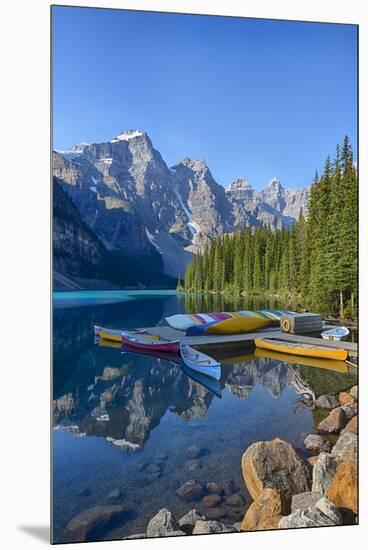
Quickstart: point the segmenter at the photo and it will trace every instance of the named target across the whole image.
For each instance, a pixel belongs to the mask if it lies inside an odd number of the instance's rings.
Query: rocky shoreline
[[[241,458],[241,464],[244,482],[251,499],[248,503],[233,482],[210,481],[204,484],[192,478],[176,489],[176,496],[194,507],[179,519],[167,508],[160,509],[149,521],[145,532],[133,534],[123,538],[128,539],[278,529],[354,524],[358,522],[358,473],[357,458],[358,436],[358,396],[357,385],[347,391],[343,391],[336,395],[321,395],[314,404],[317,433],[307,435],[304,440],[304,449],[297,449],[289,443],[279,438],[268,441],[258,441],[248,447]],[[64,542],[71,542],[95,540],[124,519],[127,509],[121,502],[123,495],[117,490],[108,495],[109,505],[89,508],[71,520],[64,530]],[[187,450],[188,471],[194,473],[199,463],[206,456],[206,450],[193,446]],[[148,477],[161,475],[159,465],[144,465]],[[198,503],[204,512],[197,509]]]

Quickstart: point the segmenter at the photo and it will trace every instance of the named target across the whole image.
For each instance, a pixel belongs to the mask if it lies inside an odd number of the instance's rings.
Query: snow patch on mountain
[[[121,141],[128,141],[136,137],[142,136],[143,134],[144,133],[138,130],[130,130],[128,131],[122,132],[113,139],[112,138],[111,143],[115,143]]]
[[[146,233],[147,237],[150,242],[162,256],[163,252],[163,251],[159,245],[155,242],[155,238],[154,235],[151,234],[147,228],[145,228]]]

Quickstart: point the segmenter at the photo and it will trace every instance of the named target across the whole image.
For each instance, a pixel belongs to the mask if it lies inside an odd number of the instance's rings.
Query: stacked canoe
[[[207,313],[177,314],[166,318],[166,320],[171,327],[179,330],[186,331],[186,336],[192,336],[206,334],[238,334],[255,331],[264,328],[273,324],[279,325],[282,318],[286,315],[295,315],[295,313],[287,310],[276,310],[265,309],[253,311],[249,310],[244,310],[236,312],[215,312]]]

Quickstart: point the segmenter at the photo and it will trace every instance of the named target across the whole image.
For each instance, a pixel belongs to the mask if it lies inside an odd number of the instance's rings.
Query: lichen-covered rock
[[[333,448],[331,454],[332,456],[338,463],[347,460],[353,460],[357,461],[358,445],[358,439],[357,434],[349,430],[343,434],[341,434],[337,442]]]
[[[340,432],[345,425],[347,420],[346,415],[342,407],[338,407],[333,409],[327,417],[319,423],[318,428],[319,431],[325,433],[336,433]]]
[[[312,507],[321,499],[323,495],[318,492],[304,492],[293,496],[291,506],[291,513],[295,512],[299,510],[304,510],[310,507]]]
[[[180,519],[178,523],[181,530],[188,534],[191,534],[197,521],[206,519],[203,516],[198,510],[195,509],[191,510],[181,518]]]
[[[285,511],[285,503],[281,494],[274,490],[266,487],[261,493],[255,501],[251,504],[246,513],[241,524],[241,531],[251,531],[276,528],[281,517]]]
[[[96,540],[105,530],[113,526],[115,522],[123,516],[124,512],[123,506],[117,505],[110,506],[97,506],[86,510],[74,517],[67,525],[64,532],[64,542],[83,542]]]
[[[180,487],[176,490],[176,494],[186,502],[193,502],[199,500],[203,496],[204,490],[204,486],[193,479],[186,482]]]
[[[304,444],[307,449],[307,450],[311,451],[324,452],[328,452],[330,451],[332,446],[331,442],[324,440],[320,435],[316,434],[309,434],[304,440]]]
[[[322,395],[316,400],[315,405],[318,408],[326,409],[331,410],[339,406],[339,402],[335,396],[331,395],[324,395],[326,394]]]
[[[198,520],[196,523],[192,533],[193,535],[200,534],[223,533],[234,532],[237,530],[231,526],[227,526],[221,522],[212,520],[208,521],[202,520]]]
[[[331,454],[325,453],[321,453],[319,456],[317,461],[313,468],[312,479],[312,491],[315,493],[321,493],[322,495],[326,495],[331,483],[333,477],[335,473],[337,464],[335,458]]]
[[[147,529],[147,536],[150,537],[173,536],[177,534],[186,534],[180,530],[176,520],[171,512],[167,508],[163,508],[152,518],[148,524]]]
[[[341,525],[342,521],[341,516],[336,506],[325,498],[321,498],[313,507],[308,508],[305,510],[299,510],[287,516],[284,516],[279,522],[278,527],[283,529],[309,527],[328,526]]]
[[[355,399],[350,393],[346,392],[340,392],[339,395],[339,401],[341,405],[353,404],[356,400]]]
[[[285,500],[287,506],[290,507],[292,495],[310,490],[311,482],[311,468],[308,462],[296,451],[292,445],[278,438],[271,441],[258,442],[251,445],[242,456],[242,470],[244,478],[248,491],[255,501],[265,488],[270,488],[281,493]]]
[[[351,510],[352,512],[357,513],[358,509],[358,481],[357,464],[355,460],[347,460],[342,462],[338,465],[327,495],[330,501],[334,503],[339,508]]]

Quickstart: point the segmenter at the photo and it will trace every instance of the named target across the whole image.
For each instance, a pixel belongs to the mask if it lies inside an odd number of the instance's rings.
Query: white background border
[[[32,549],[46,547],[49,518],[49,395],[50,391],[49,360],[50,271],[49,156],[49,47],[50,43],[49,14],[49,0],[19,0],[3,2],[1,13],[1,122],[1,209],[0,224],[1,246],[1,371],[2,375],[1,424],[1,543],[5,549]],[[357,546],[367,532],[368,515],[367,496],[368,479],[367,472],[367,370],[365,337],[367,302],[367,181],[367,119],[368,22],[364,0],[306,0],[300,3],[293,0],[260,0],[250,3],[238,0],[101,0],[80,2],[62,2],[69,5],[97,6],[284,19],[356,23],[360,25],[360,304],[361,317],[360,376],[360,525],[356,527],[324,528],[294,531],[254,533],[155,540],[94,543],[93,548],[109,549],[122,544],[124,548],[138,550],[198,547],[209,549],[230,545],[235,548],[255,545],[262,549],[275,544],[300,550],[320,546],[328,548]]]

